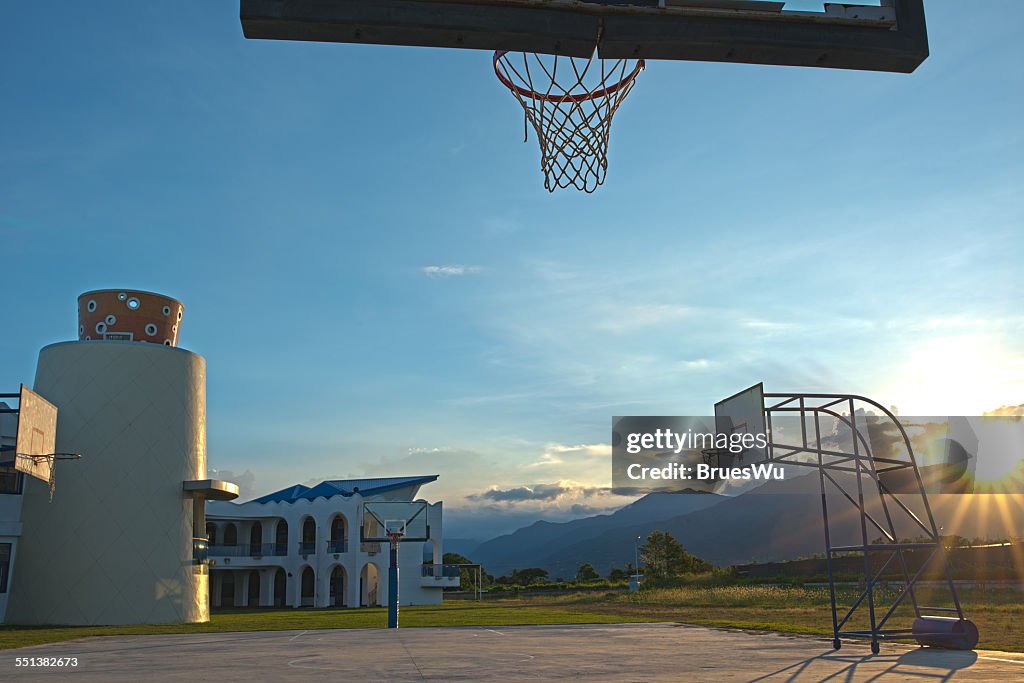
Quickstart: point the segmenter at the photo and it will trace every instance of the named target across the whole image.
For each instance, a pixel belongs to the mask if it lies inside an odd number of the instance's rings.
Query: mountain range
[[[668,531],[690,552],[719,566],[752,562],[783,561],[824,551],[821,497],[817,473],[780,481],[771,481],[741,495],[729,496],[693,491],[649,494],[613,513],[558,523],[540,521],[482,543],[469,551],[469,557],[497,577],[525,567],[543,567],[552,578],[571,578],[582,563],[592,563],[601,575],[633,562],[638,536],[641,544],[653,530]],[[929,497],[938,524],[944,527],[940,533],[974,537],[1019,535],[1024,527],[1024,496],[948,495]],[[827,500],[833,545],[859,543],[861,522],[855,507],[830,485]],[[889,509],[900,536],[914,536],[921,532],[911,519],[890,502]],[[885,512],[877,497],[865,494],[865,506],[871,516],[884,526]],[[900,497],[923,520],[926,514],[918,496]],[[882,534],[869,524],[868,532],[872,539]],[[856,487],[847,479],[846,490],[856,492]]]

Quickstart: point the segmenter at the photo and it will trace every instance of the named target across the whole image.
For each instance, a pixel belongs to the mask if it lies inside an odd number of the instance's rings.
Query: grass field
[[[404,627],[455,626],[505,626],[512,625],[651,622],[669,621],[720,627],[831,635],[831,619],[826,588],[694,585],[680,588],[654,589],[632,594],[620,592],[537,596],[479,602],[460,600],[437,606],[402,607],[401,622]],[[189,625],[92,627],[0,627],[0,649],[57,642],[88,636],[350,628],[383,628],[386,624],[386,609],[325,609],[233,610],[214,613],[209,623]],[[982,649],[1024,651],[1024,595],[1011,591],[967,591],[960,594],[966,613],[980,628]],[[839,597],[851,601],[853,591]],[[900,623],[908,623],[903,613]]]
[[[573,605],[591,612],[628,616],[639,615],[658,621],[673,621],[710,626],[790,632],[831,636],[831,613],[827,588],[763,586],[698,585],[677,588],[653,589],[635,593],[609,593],[598,596],[566,595],[546,600],[550,604]],[[978,626],[981,636],[979,648],[1024,652],[1024,594],[1011,590],[986,591],[969,589],[960,591],[960,600],[966,615]],[[914,614],[908,600],[893,616],[888,626],[909,626]],[[860,593],[851,587],[838,589],[836,597],[840,605],[851,605]],[[945,602],[919,588],[919,598],[923,605],[943,606]],[[867,628],[867,611],[862,609],[859,619],[852,620],[846,629]],[[892,591],[882,597],[893,600],[898,593]]]

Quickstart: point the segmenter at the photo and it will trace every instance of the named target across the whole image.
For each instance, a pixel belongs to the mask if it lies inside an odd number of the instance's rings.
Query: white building
[[[11,584],[10,577],[14,562],[18,541],[22,533],[21,510],[23,483],[23,474],[14,471],[13,467],[0,465],[0,623],[3,623]],[[6,451],[14,448],[17,429],[17,415],[0,412],[0,460]],[[0,401],[0,411],[9,410],[8,403]]]
[[[209,541],[210,577],[210,600],[212,607],[350,607],[387,605],[388,544],[359,542],[363,501],[415,501],[421,486],[436,480],[438,475],[325,481],[311,488],[299,484],[243,503],[208,501],[206,508],[206,530]],[[458,568],[442,566],[442,502],[436,502],[428,507],[429,541],[401,543],[399,553],[399,593],[401,605],[441,604],[443,588],[459,586]]]

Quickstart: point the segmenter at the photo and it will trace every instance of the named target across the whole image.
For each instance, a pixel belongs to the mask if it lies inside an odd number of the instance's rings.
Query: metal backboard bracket
[[[587,57],[597,48],[601,59],[631,58],[746,63],[912,73],[927,57],[929,52],[923,0],[883,0],[881,7],[826,3],[823,11],[788,11],[783,3],[746,0],[636,0],[632,1],[521,0],[240,0],[240,17],[244,36],[253,39],[356,43],[500,50]]]

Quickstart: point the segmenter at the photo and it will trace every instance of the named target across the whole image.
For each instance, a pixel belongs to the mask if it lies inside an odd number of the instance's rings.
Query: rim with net
[[[54,453],[33,455],[21,453],[16,453],[17,457],[37,460],[55,459],[53,460],[75,459],[79,459],[82,457],[80,453],[66,452],[58,452]]]
[[[532,89],[523,87],[512,82],[500,67],[501,59],[511,50],[499,50],[494,53],[493,64],[496,75],[500,82],[509,89],[524,97],[539,101],[554,102],[571,102],[578,103],[612,95],[630,84],[645,69],[645,63],[643,59],[638,60],[633,70],[616,83],[594,91],[589,91],[574,95],[567,93],[560,95],[538,92]]]
[[[528,138],[528,126],[533,125],[540,147],[540,163],[546,189],[550,191],[571,186],[588,193],[593,192],[604,182],[607,173],[609,144],[613,117],[630,93],[646,63],[641,59],[602,59],[596,49],[589,58],[503,50],[493,52],[493,69],[498,80],[518,102],[524,112],[524,143]]]
[[[66,452],[56,452],[51,454],[33,455],[20,453],[16,453],[16,458],[30,459],[34,462],[51,461],[51,464],[48,481],[49,495],[49,501],[52,502],[55,490],[55,479],[56,461],[61,460],[76,460],[82,457],[80,453]]]

